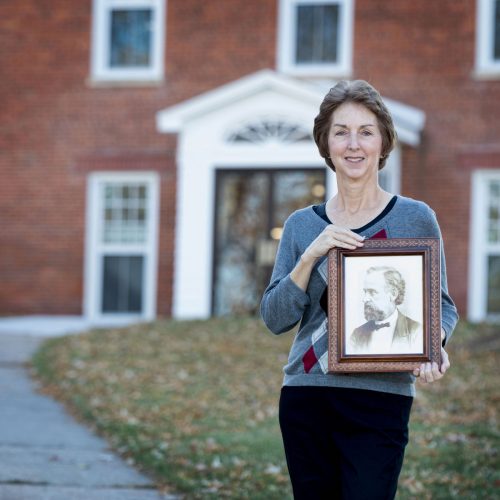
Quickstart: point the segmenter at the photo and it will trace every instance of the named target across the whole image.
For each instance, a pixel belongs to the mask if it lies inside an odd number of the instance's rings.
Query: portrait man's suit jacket
[[[393,335],[393,344],[397,344],[401,347],[405,346],[412,347],[419,333],[422,333],[422,325],[418,322],[404,315],[398,309],[398,315]],[[353,330],[349,340],[352,346],[356,349],[360,349],[367,348],[370,344],[372,339],[372,335],[377,333],[375,329],[372,328],[374,321],[368,321],[368,322]]]

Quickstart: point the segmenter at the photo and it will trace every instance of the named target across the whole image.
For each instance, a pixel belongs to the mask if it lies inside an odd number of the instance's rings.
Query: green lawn
[[[259,319],[233,318],[185,322],[166,321],[123,329],[94,331],[87,334],[50,340],[43,345],[33,359],[35,371],[47,392],[65,403],[73,413],[90,423],[124,456],[155,478],[162,488],[185,494],[185,498],[288,499],[291,495],[277,419],[277,404],[282,377],[281,367],[285,362],[293,334],[276,337],[267,332]],[[428,387],[419,384],[419,394],[413,409],[410,441],[398,493],[400,499],[499,498],[498,452],[499,434],[497,424],[499,398],[497,389],[498,371],[497,363],[500,334],[493,326],[461,324],[450,346],[451,370],[443,380]]]

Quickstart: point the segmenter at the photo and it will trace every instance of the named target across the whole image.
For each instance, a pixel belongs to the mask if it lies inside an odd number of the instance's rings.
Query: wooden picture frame
[[[412,371],[424,362],[435,361],[440,365],[441,347],[441,301],[440,240],[436,238],[367,239],[363,247],[353,250],[334,248],[328,253],[328,332],[329,338],[328,369],[329,373],[378,372],[401,372]]]

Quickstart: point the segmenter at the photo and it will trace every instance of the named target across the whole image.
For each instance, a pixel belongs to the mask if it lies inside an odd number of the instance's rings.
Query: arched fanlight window
[[[264,119],[257,121],[253,121],[230,133],[227,138],[227,142],[235,144],[249,143],[260,144],[268,142],[282,142],[289,143],[308,142],[313,140],[311,132],[302,125],[275,118],[276,119]]]

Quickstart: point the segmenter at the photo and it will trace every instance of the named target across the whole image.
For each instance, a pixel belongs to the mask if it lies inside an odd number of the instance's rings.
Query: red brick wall
[[[222,2],[201,2],[197,0],[168,0],[168,23],[166,49],[166,75],[171,100],[177,101],[202,92],[263,68],[274,68],[276,56],[276,7],[278,2],[274,0],[234,0]]]
[[[274,66],[275,50],[275,2],[266,0],[219,2],[200,2],[196,0],[169,0],[167,9],[166,75],[164,84],[152,87],[92,87],[89,83],[91,3],[78,0],[27,0],[21,3],[5,0],[0,7],[0,30],[2,34],[1,66],[4,77],[0,79],[0,226],[2,231],[0,239],[0,314],[80,314],[82,310],[86,176],[89,171],[115,168],[135,170],[148,167],[152,155],[163,158],[163,165],[155,165],[161,174],[161,224],[159,238],[158,313],[170,315],[172,296],[173,250],[175,222],[175,138],[156,132],[155,112],[172,104],[261,68]],[[118,165],[111,162],[114,157],[119,157]]]
[[[175,207],[175,137],[157,134],[154,113],[172,104],[262,68],[275,68],[277,12],[277,0],[233,0],[226,2],[201,2],[197,0],[168,0],[165,83],[151,87],[92,87],[89,82],[91,3],[78,0],[4,0],[0,6],[0,29],[2,36],[0,94],[0,282],[0,314],[53,313],[78,314],[82,312],[84,230],[86,174],[90,171],[111,166],[110,157],[128,158],[127,168],[136,169],[156,158],[154,165],[161,174],[161,216],[158,289],[158,311],[169,315],[171,306]],[[474,80],[475,2],[460,0],[389,2],[385,0],[355,0],[354,77],[368,79],[386,96],[423,109],[428,116],[420,148],[404,148],[403,194],[427,201],[436,211],[444,234],[447,253],[450,288],[463,314],[466,306],[467,282],[470,168],[464,168],[461,159],[473,147],[499,144],[497,118],[500,113],[500,81]]]

